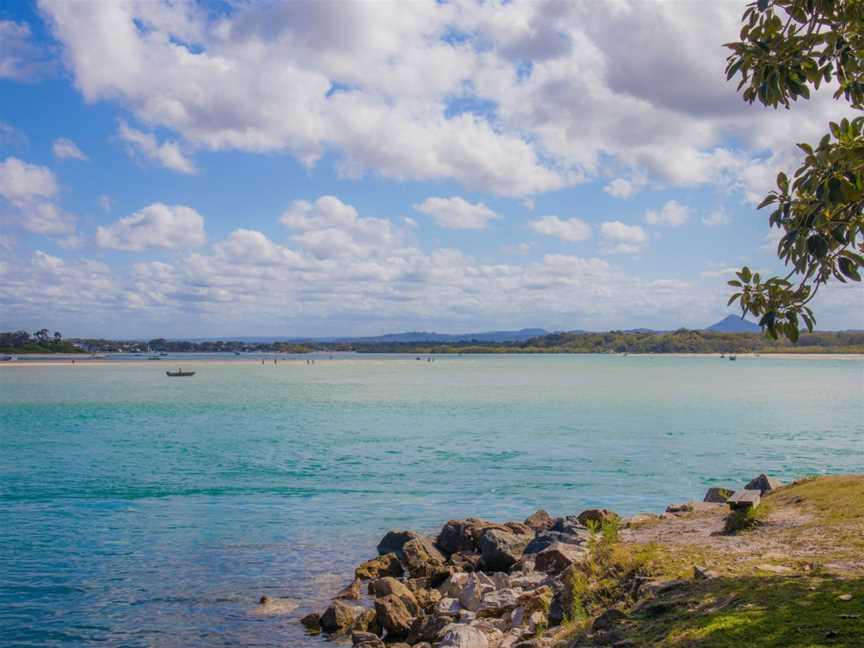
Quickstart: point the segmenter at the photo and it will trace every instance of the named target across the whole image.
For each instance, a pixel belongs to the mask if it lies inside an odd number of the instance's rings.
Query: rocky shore
[[[574,646],[603,645],[621,648],[638,645],[616,630],[633,614],[661,615],[664,611],[663,595],[681,585],[682,580],[662,577],[645,545],[633,545],[637,550],[622,551],[621,537],[645,527],[659,537],[661,527],[695,534],[694,520],[709,520],[711,535],[735,533],[728,528],[730,519],[751,519],[762,498],[779,487],[780,483],[762,474],[740,489],[711,488],[700,503],[671,504],[662,515],[641,514],[626,519],[607,509],[591,509],[557,518],[540,509],[523,521],[498,523],[476,518],[449,520],[434,538],[409,530],[389,530],[377,546],[378,555],[357,566],[353,582],[336,594],[327,609],[301,619],[308,632],[349,640],[358,648],[546,648],[560,644],[563,629],[578,627],[583,631]],[[691,579],[702,582],[721,575],[704,565],[693,565]],[[662,527],[664,521],[677,521],[679,526]],[[725,520],[726,530],[713,527]]]

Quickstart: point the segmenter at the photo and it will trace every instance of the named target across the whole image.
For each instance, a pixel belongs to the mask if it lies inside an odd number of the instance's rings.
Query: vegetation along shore
[[[710,353],[857,354],[864,353],[864,332],[854,331],[804,333],[794,343],[784,339],[772,339],[759,333],[736,333],[681,329],[671,332],[635,331],[612,331],[600,333],[576,332],[560,332],[509,342],[475,340],[453,341],[288,342],[274,341],[269,342],[168,340],[161,338],[149,340],[115,340],[76,338],[64,340],[58,331],[51,335],[45,330],[31,335],[24,331],[0,333],[0,353],[8,354],[47,353],[116,353],[177,352],[292,353],[325,352],[440,354],[501,353]]]
[[[677,646],[757,647],[766,646],[861,646],[864,636],[864,475],[806,478],[785,486],[764,474],[739,487],[709,489],[702,502],[671,503],[663,514],[640,514],[625,519],[603,508],[557,518],[540,509],[522,522],[497,523],[475,518],[449,520],[435,537],[404,530],[389,531],[377,546],[378,555],[357,566],[354,579],[323,610],[305,615],[301,622],[310,633],[350,640],[356,648],[546,648]],[[259,604],[265,608],[280,604],[264,596]]]

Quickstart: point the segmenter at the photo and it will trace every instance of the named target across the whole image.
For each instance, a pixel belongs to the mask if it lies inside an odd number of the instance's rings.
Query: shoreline
[[[352,582],[336,593],[326,610],[310,612],[300,619],[308,634],[350,640],[355,648],[565,648],[599,646],[634,648],[684,639],[687,645],[734,646],[823,645],[811,639],[825,637],[824,623],[831,623],[827,636],[841,641],[857,637],[864,604],[864,557],[856,537],[864,528],[864,474],[807,478],[785,485],[762,473],[738,490],[710,487],[703,501],[670,504],[662,514],[643,513],[624,518],[604,508],[554,518],[541,508],[522,522],[494,522],[478,518],[450,519],[435,536],[400,529],[388,531],[377,545],[377,556],[357,565]],[[754,605],[767,612],[768,620],[789,631],[788,637],[773,636],[751,617]],[[280,604],[265,596],[258,602],[261,611]],[[703,634],[716,623],[716,644]],[[734,635],[724,642],[731,618]],[[744,493],[750,505],[735,503]],[[800,629],[798,621],[806,618],[809,627]],[[846,614],[836,616],[838,604]]]
[[[520,357],[600,357],[636,359],[641,358],[711,358],[722,359],[718,353],[648,353],[636,354],[574,353],[497,353],[481,354],[477,353],[459,354],[426,353],[422,354],[406,353],[356,353],[346,357],[323,358],[315,354],[308,354],[315,357],[277,357],[277,366],[282,364],[307,366],[307,360],[315,360],[316,364],[354,364],[385,359],[392,361],[401,359],[414,362],[416,357],[431,358],[437,361],[449,358],[459,358],[463,361],[475,357],[483,358]],[[273,357],[257,358],[196,358],[192,357],[174,358],[168,357],[158,361],[138,359],[91,359],[87,357],[75,358],[68,356],[57,358],[45,356],[28,358],[24,356],[15,361],[0,362],[0,368],[47,367],[57,367],[164,366],[169,370],[178,362],[189,366],[261,366],[273,365]],[[864,360],[864,354],[850,353],[780,353],[740,354],[735,354],[738,359],[758,360],[769,359],[856,360]]]

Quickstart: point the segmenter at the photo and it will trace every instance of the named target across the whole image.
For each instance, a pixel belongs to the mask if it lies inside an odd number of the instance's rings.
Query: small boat
[[[737,360],[737,356],[733,354],[730,354],[729,356],[729,360],[732,361],[733,361]]]
[[[148,360],[161,360],[161,357],[157,355],[152,355],[147,357]]]
[[[1,357],[0,360],[4,361],[5,362],[10,362],[17,361],[17,356],[13,355],[6,355]]]
[[[178,369],[178,371],[174,372],[170,371],[166,371],[166,375],[169,377],[188,377],[196,375],[194,371],[188,371],[184,372],[182,369]]]

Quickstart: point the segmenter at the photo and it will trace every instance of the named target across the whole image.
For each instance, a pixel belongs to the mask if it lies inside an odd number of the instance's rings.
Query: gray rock
[[[739,511],[745,511],[751,508],[756,508],[760,504],[761,498],[760,490],[750,489],[744,489],[735,492],[729,499],[728,503],[731,509]]]
[[[413,645],[422,642],[434,642],[439,640],[445,634],[445,629],[455,622],[456,616],[452,615],[435,614],[416,618],[412,625],[411,632],[406,640]]]
[[[563,524],[559,528],[567,529],[564,531],[556,531],[554,530],[541,532],[525,547],[524,554],[535,554],[550,546],[555,543],[559,543],[579,545],[586,543],[591,534],[586,528],[579,525]]]
[[[495,590],[494,581],[482,573],[479,572],[470,574],[463,589],[459,595],[459,603],[466,609],[475,612],[481,607],[483,597],[486,593]]]
[[[763,497],[766,492],[780,488],[783,484],[778,480],[770,477],[765,474],[761,474],[749,482],[744,488],[746,490],[758,490]]]
[[[402,556],[402,548],[407,541],[414,539],[423,537],[414,531],[402,530],[392,530],[387,532],[378,545],[377,548],[379,555],[384,555],[390,553],[394,553],[401,558]]]
[[[441,641],[437,644],[437,648],[489,648],[489,642],[487,636],[479,629],[466,625],[454,625],[444,636]]]
[[[481,566],[488,571],[507,571],[519,560],[529,540],[526,536],[518,536],[513,533],[497,529],[488,529],[482,535],[479,544],[481,552]]]
[[[549,529],[554,525],[555,521],[545,510],[540,509],[527,518],[524,522],[524,524],[536,532],[544,531]]]
[[[694,579],[699,580],[706,580],[719,577],[719,573],[717,572],[698,565],[694,565]]]
[[[378,636],[370,632],[356,631],[352,633],[352,643],[354,647],[369,648],[384,648],[385,644]]]
[[[735,490],[722,487],[710,487],[706,493],[703,502],[710,503],[726,503],[733,494]]]
[[[555,543],[542,551],[536,555],[535,566],[537,570],[548,573],[556,574],[573,565],[584,561],[587,551],[575,545],[560,543]]]
[[[666,513],[675,514],[681,514],[691,512],[693,511],[693,506],[689,503],[674,503],[676,504],[671,504],[666,507]]]

